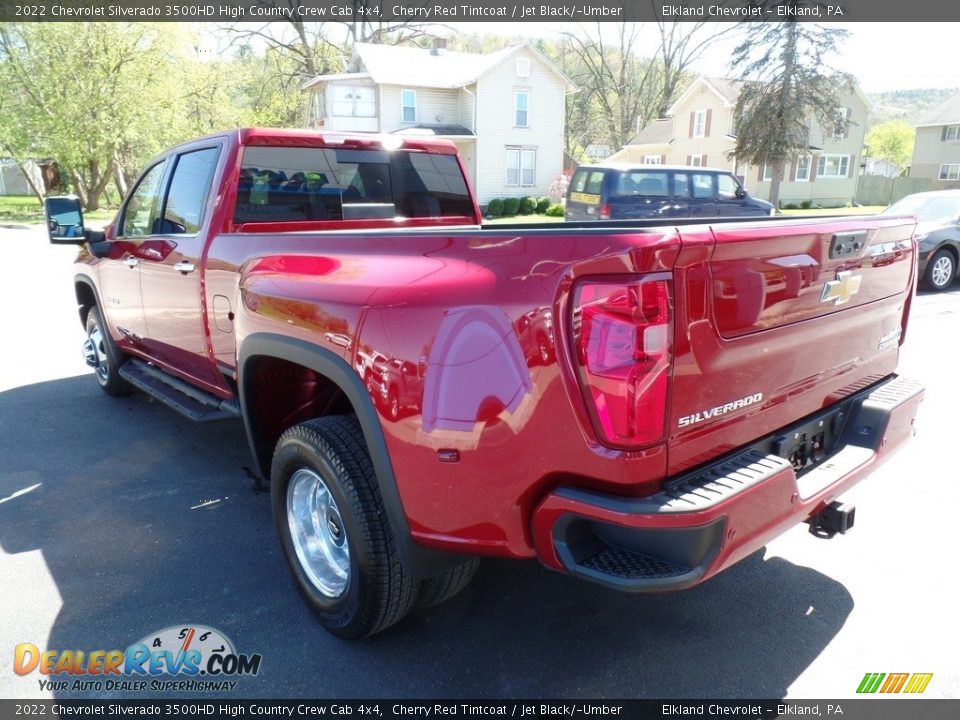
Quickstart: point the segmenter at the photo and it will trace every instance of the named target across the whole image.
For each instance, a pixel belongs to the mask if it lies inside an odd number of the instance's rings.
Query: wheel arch
[[[241,343],[238,354],[238,387],[243,420],[253,458],[262,476],[268,479],[275,441],[270,442],[274,432],[266,432],[256,410],[254,383],[259,362],[265,360],[282,361],[311,371],[341,392],[359,422],[375,473],[391,530],[396,540],[401,561],[415,577],[422,579],[434,576],[462,562],[464,556],[422,547],[414,542],[402,503],[384,434],[372,399],[366,390],[363,379],[343,358],[328,350],[300,339],[269,333],[256,333],[246,337]]]
[[[74,286],[75,292],[81,324],[85,326],[88,313],[93,306],[102,307],[99,298],[94,281],[87,275],[79,274],[74,277]]]

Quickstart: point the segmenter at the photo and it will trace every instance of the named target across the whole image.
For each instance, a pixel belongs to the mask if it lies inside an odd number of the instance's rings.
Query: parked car
[[[960,265],[960,189],[917,193],[906,196],[883,211],[884,215],[915,215],[918,221],[915,238],[918,242],[918,278],[922,278],[923,286],[930,290],[939,291],[947,289],[957,276]]]
[[[700,167],[608,163],[610,164],[582,166],[575,172],[569,185],[566,207],[566,220],[599,220],[618,219],[753,216],[775,215],[775,209],[771,203],[750,196],[733,174],[725,170]]]

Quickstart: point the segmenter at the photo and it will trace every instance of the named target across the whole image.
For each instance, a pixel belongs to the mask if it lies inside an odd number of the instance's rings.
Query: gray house
[[[544,196],[552,180],[563,172],[565,97],[577,89],[551,61],[527,42],[486,54],[448,52],[441,40],[431,49],[356,43],[347,72],[317,76],[303,86],[310,94],[307,121],[309,127],[341,131],[388,133],[445,138],[453,141],[465,163],[482,205],[497,197]]]
[[[960,95],[956,95],[923,115],[916,123],[916,137],[910,171],[910,177],[944,181],[960,181]]]

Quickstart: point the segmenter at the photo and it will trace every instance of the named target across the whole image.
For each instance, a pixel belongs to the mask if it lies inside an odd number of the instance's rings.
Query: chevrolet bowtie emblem
[[[821,295],[820,302],[824,302],[833,301],[833,305],[838,305],[848,302],[852,296],[858,292],[861,284],[862,276],[858,275],[853,275],[852,271],[841,271],[837,273],[835,281],[829,281],[825,283]]]

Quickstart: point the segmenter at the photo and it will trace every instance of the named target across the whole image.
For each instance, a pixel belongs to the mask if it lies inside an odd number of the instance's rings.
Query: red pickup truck
[[[453,145],[446,141],[301,131],[244,129],[195,140],[159,156],[140,176],[112,224],[100,233],[86,229],[76,199],[52,198],[46,201],[51,241],[80,244],[75,283],[87,361],[104,391],[117,396],[137,387],[197,421],[241,417],[258,467],[270,479],[273,513],[287,559],[300,591],[331,633],[355,639],[385,629],[417,606],[440,603],[467,585],[481,556],[536,558],[550,568],[628,592],[687,589],[725,569],[800,521],[827,538],[852,526],[854,512],[836,499],[910,437],[923,388],[895,374],[912,301],[916,267],[912,217],[627,221],[481,227],[482,217]]]

